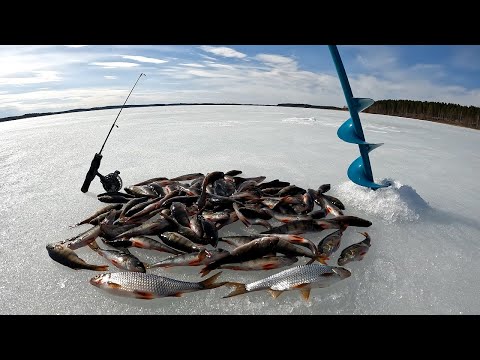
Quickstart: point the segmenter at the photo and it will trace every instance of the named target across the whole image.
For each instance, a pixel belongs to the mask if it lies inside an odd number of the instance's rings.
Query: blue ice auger
[[[358,144],[361,156],[354,160],[348,169],[347,174],[350,180],[359,185],[370,188],[374,190],[378,188],[390,186],[387,184],[378,184],[374,182],[368,153],[379,146],[383,145],[383,143],[375,144],[366,143],[359,115],[359,113],[372,105],[374,100],[367,98],[354,98],[341,58],[336,45],[328,45],[329,49],[331,53],[343,90],[351,117],[341,125],[337,132],[338,137],[346,142]]]

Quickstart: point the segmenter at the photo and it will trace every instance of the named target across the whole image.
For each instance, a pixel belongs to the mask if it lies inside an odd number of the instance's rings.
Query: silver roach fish
[[[340,256],[337,261],[338,265],[342,266],[352,261],[361,261],[364,257],[368,251],[371,245],[371,238],[367,232],[361,233],[366,238],[360,242],[347,247],[341,252]]]
[[[285,291],[294,290],[300,290],[302,295],[305,300],[309,298],[311,289],[316,288],[322,288],[327,287],[343,279],[350,277],[351,272],[345,268],[314,264],[296,266],[260,280],[248,284],[228,282],[227,285],[236,287],[231,293],[223,297],[226,298],[255,291],[268,290],[274,298],[275,298]]]
[[[132,297],[140,299],[150,299],[166,297],[181,297],[184,293],[216,288],[227,283],[221,282],[215,283],[215,280],[220,276],[221,272],[214,275],[201,282],[189,282],[177,280],[157,275],[137,272],[119,272],[117,273],[107,273],[98,275],[90,279],[90,283],[95,286],[113,294],[128,297]]]

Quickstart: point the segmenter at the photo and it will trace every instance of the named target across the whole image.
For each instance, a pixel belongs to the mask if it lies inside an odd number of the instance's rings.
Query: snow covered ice
[[[348,112],[315,109],[249,106],[170,106],[124,109],[102,153],[103,157],[99,172],[105,175],[119,169],[125,187],[158,176],[172,177],[187,173],[238,170],[246,177],[265,175],[268,181],[277,178],[305,188],[315,188],[329,182],[333,188],[327,193],[339,198],[346,206],[345,214],[358,216],[374,222],[368,229],[350,227],[346,230],[339,250],[332,258],[332,265],[343,248],[364,238],[357,231],[368,231],[372,239],[372,245],[364,261],[346,264],[353,276],[327,288],[312,290],[310,300],[306,303],[297,291],[287,292],[275,300],[266,291],[222,299],[230,290],[226,287],[184,295],[180,298],[166,298],[147,301],[113,296],[94,287],[87,281],[98,272],[83,270],[76,271],[54,262],[45,249],[46,244],[63,240],[86,230],[88,225],[72,229],[68,227],[85,218],[104,205],[95,196],[104,191],[98,178],[92,182],[89,193],[79,191],[94,154],[98,152],[119,109],[55,115],[0,123],[0,215],[2,244],[0,248],[0,313],[7,314],[480,314],[480,308],[480,225],[478,218],[480,203],[477,181],[480,171],[480,131],[417,120],[361,113],[361,118],[367,141],[386,144],[370,154],[375,182],[392,181],[391,187],[374,191],[357,186],[348,180],[346,172],[349,165],[359,154],[357,146],[340,141],[335,132],[348,117]],[[153,269],[153,273],[188,281],[200,281],[199,267],[180,267],[169,270]],[[224,270],[219,280],[250,282],[279,271],[247,272]],[[85,247],[75,252],[89,263],[105,264],[105,260]],[[142,259],[154,260],[164,257],[142,249],[131,249]],[[245,226],[238,223],[222,229],[221,234],[238,233]],[[316,243],[331,231],[305,235]]]

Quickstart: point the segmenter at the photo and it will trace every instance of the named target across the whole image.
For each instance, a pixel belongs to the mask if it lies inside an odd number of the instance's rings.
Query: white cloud
[[[273,54],[259,54],[255,56],[255,59],[260,61],[267,66],[277,69],[277,71],[297,71],[298,68],[297,63],[295,60],[289,57]]]
[[[185,73],[201,77],[219,78],[232,77],[231,75],[224,73],[211,71],[192,69],[191,71],[190,69],[185,71],[187,72]]]
[[[98,51],[91,51],[75,52],[75,56],[72,56],[72,52],[64,47],[53,46],[0,46],[0,77],[21,77],[28,73],[35,71],[53,71],[66,73],[67,67],[71,72],[71,67],[77,65],[95,61],[106,56],[110,56],[110,54],[105,54],[104,50]]]
[[[181,63],[178,65],[189,67],[204,68],[205,66],[201,64],[193,63]]]
[[[225,64],[213,63],[209,65],[210,67],[226,69],[233,70],[235,69],[234,66]]]
[[[203,54],[198,54],[203,58],[204,58],[208,60],[215,61],[217,61],[217,59],[213,57]]]
[[[85,47],[88,45],[64,45],[67,47],[74,48],[78,48]]]
[[[405,78],[400,82],[387,79],[381,79],[377,77],[368,75],[362,75],[350,79],[354,94],[364,97],[370,97],[375,100],[390,99],[406,99],[424,101],[446,102],[455,103],[467,106],[473,105],[480,106],[480,89],[469,90],[461,86],[452,85],[448,86],[444,85],[440,86],[429,79]]]
[[[296,61],[288,57],[274,54],[257,54],[255,58],[265,63],[270,64],[290,64]]]
[[[112,80],[117,79],[117,76],[116,76],[107,75],[103,77],[106,79]]]
[[[137,66],[139,66],[140,65],[136,63],[124,62],[91,62],[89,65],[99,66],[107,69],[118,68],[129,68]]]
[[[62,80],[57,71],[34,71],[26,74],[28,74],[27,76],[7,77],[0,77],[0,85],[21,85],[36,84],[50,82],[60,81]]]
[[[231,58],[239,58],[241,59],[246,57],[247,55],[243,53],[237,51],[231,48],[225,47],[202,46],[201,46],[200,47],[201,49],[206,52],[212,53],[216,55]]]
[[[130,60],[141,62],[148,63],[160,64],[168,62],[168,60],[165,60],[147,57],[142,56],[124,55],[120,55],[121,57],[125,59]]]

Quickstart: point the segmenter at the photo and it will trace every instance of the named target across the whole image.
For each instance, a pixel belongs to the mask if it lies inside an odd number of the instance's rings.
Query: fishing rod
[[[122,181],[119,176],[120,172],[118,170],[105,176],[101,175],[98,171],[102,157],[104,157],[101,154],[106,143],[119,117],[119,116],[128,100],[138,82],[142,76],[147,76],[143,73],[141,73],[131,90],[126,99],[115,119],[99,152],[95,154],[90,167],[87,173],[83,184],[80,190],[84,193],[88,192],[89,187],[95,176],[99,176],[101,182],[106,192],[115,192],[120,190],[122,186]]]

